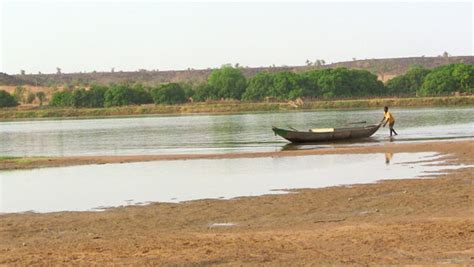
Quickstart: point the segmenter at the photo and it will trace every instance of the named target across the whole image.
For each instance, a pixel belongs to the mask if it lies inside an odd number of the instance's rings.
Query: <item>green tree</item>
[[[150,89],[142,85],[144,84],[138,83],[132,87],[132,93],[133,97],[132,102],[134,104],[144,104],[153,103],[153,99],[150,93]]]
[[[134,86],[133,88],[126,84],[117,85],[113,83],[107,90],[104,95],[104,106],[107,107],[114,106],[133,105],[144,104],[154,102],[149,92],[143,86],[139,84]]]
[[[3,90],[0,90],[0,108],[7,107],[13,107],[18,105],[18,103],[16,99],[11,95],[7,92]]]
[[[87,91],[83,88],[78,89],[74,90],[71,93],[70,103],[73,107],[77,108],[82,107],[87,107],[89,102],[88,95]]]
[[[249,79],[247,88],[245,92],[241,98],[248,101],[259,101],[264,99],[265,97],[270,96],[270,90],[273,86],[273,75],[267,72],[259,72],[254,76]]]
[[[293,99],[299,96],[304,91],[300,84],[300,78],[298,74],[291,72],[286,71],[282,72],[279,72],[273,75],[273,86],[269,90],[269,95],[282,100],[287,99]]]
[[[359,70],[355,69],[350,71],[350,80],[351,82],[349,88],[349,92],[347,96],[352,97],[377,96],[382,94],[384,90],[384,84],[380,81],[378,79],[376,75],[369,72],[365,70]]]
[[[194,98],[193,97],[195,93],[195,91],[190,83],[186,83],[184,84],[180,84],[181,88],[183,88],[183,91],[184,89],[186,99]]]
[[[105,93],[104,98],[104,106],[106,107],[117,106],[129,105],[134,104],[132,100],[134,95],[132,89],[124,85],[118,85],[112,84]]]
[[[438,67],[434,69],[426,76],[424,80],[421,88],[418,93],[421,95],[444,95],[449,94],[455,92],[466,92],[470,93],[473,92],[474,82],[473,80],[474,66],[470,65],[462,64],[451,64]]]
[[[105,86],[97,85],[92,85],[88,92],[88,107],[104,107],[105,96],[105,92],[109,89]]]
[[[193,97],[196,101],[200,101],[215,100],[219,99],[218,92],[218,90],[214,87],[207,83],[202,83],[197,86]]]
[[[430,72],[430,71],[418,65],[412,65],[409,69],[405,75],[401,75],[394,78],[388,81],[386,87],[386,93],[392,95],[415,95],[417,91],[421,89],[424,79]]]
[[[170,84],[165,84],[160,86],[160,87],[152,89],[151,94],[155,103],[158,104],[172,104],[183,103],[187,100],[184,89],[179,85],[181,84],[173,83],[168,83]]]
[[[54,92],[49,103],[50,106],[59,107],[64,107],[73,106],[72,103],[72,94],[73,93],[64,91]]]
[[[351,97],[350,87],[351,89],[351,80],[350,71],[346,68],[338,68],[334,69],[322,70],[326,72],[324,72],[318,81],[318,85],[321,89],[322,95],[327,98],[338,97]]]
[[[301,74],[301,81],[302,85],[305,89],[305,93],[307,96],[314,97],[322,96],[322,93],[321,88],[318,84],[320,78],[328,72],[328,70],[311,70]]]
[[[241,99],[242,95],[246,88],[246,78],[242,73],[240,69],[227,65],[225,65],[219,69],[212,71],[208,78],[208,82],[210,86],[217,89],[217,97],[222,98]]]
[[[473,93],[474,91],[474,67],[473,65],[461,64],[455,64],[452,74],[459,84],[459,91],[462,92],[466,92]]]

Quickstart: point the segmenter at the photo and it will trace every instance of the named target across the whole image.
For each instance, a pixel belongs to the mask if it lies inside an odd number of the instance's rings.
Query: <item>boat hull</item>
[[[272,129],[275,134],[293,143],[308,143],[323,142],[344,140],[366,138],[371,136],[380,128],[381,124],[375,125],[368,125],[363,127],[343,128],[337,128],[330,132],[312,132],[310,131],[306,132],[300,131],[290,130],[274,127]]]

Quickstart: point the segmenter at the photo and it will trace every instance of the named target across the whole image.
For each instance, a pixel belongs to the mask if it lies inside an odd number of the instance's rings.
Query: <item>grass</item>
[[[20,157],[4,156],[0,156],[0,163],[11,162],[15,163],[16,164],[29,164],[36,161],[47,159],[46,157]]]
[[[0,161],[15,160],[19,159],[19,157],[4,156],[0,156]]]
[[[391,98],[356,99],[348,100],[324,100],[308,101],[301,105],[297,106],[292,103],[286,102],[274,103],[276,102],[259,102],[255,103],[249,102],[230,101],[203,103],[189,103],[178,105],[146,105],[103,108],[56,108],[48,107],[8,108],[0,109],[0,120],[8,120],[38,118],[88,117],[127,116],[161,114],[184,114],[207,113],[215,114],[224,113],[231,113],[271,111],[306,110],[329,109],[375,108],[379,108],[387,105],[393,107],[415,107],[438,106],[474,106],[474,96],[446,96],[443,97]]]

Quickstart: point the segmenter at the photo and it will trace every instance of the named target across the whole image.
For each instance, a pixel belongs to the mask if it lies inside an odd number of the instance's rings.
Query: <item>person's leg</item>
[[[392,130],[395,135],[398,135],[396,131],[393,129]]]
[[[390,135],[391,137],[393,132],[396,136],[397,134],[393,128],[394,124],[395,123],[391,123],[390,125],[389,123]]]

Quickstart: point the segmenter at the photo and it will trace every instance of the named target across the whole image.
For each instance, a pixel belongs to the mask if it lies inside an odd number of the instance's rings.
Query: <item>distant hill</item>
[[[202,69],[200,70],[156,71],[148,71],[144,70],[133,72],[124,72],[120,71],[114,72],[69,73],[57,74],[42,74],[8,75],[0,72],[0,85],[23,85],[46,86],[71,84],[80,85],[86,85],[94,83],[103,84],[129,82],[139,82],[151,85],[172,82],[183,82],[198,83],[206,80],[212,69]],[[241,68],[245,76],[250,77],[261,71],[275,72],[284,71],[289,71],[300,72],[315,69],[345,67],[352,69],[362,69],[367,70],[377,75],[381,81],[386,81],[394,77],[405,73],[411,65],[420,65],[426,68],[433,68],[442,65],[456,63],[462,63],[474,65],[474,56],[457,56],[453,57],[419,57],[357,60],[336,63],[318,66],[289,66],[261,67],[251,68],[243,67]]]
[[[21,79],[19,79],[14,76],[3,73],[0,72],[0,85],[21,85],[28,84],[28,82]]]

